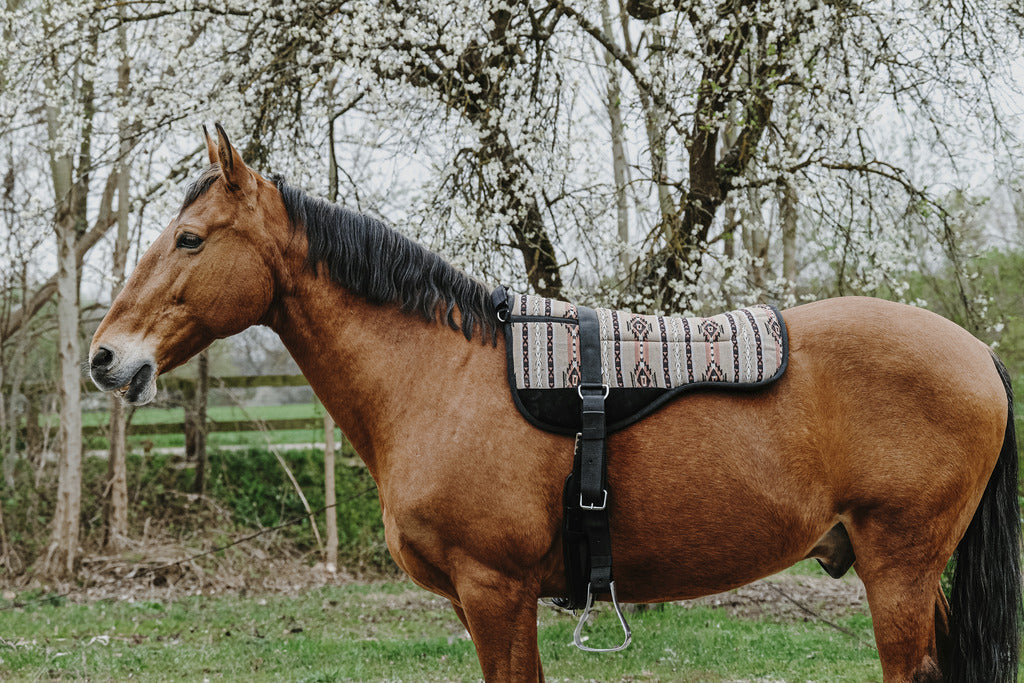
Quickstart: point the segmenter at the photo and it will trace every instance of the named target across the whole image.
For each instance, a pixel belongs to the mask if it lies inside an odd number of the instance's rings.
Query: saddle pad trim
[[[609,389],[611,400],[617,395],[640,391],[663,393],[647,402],[642,408],[624,417],[607,423],[607,432],[611,433],[622,429],[653,413],[682,394],[696,390],[739,391],[755,391],[764,388],[781,377],[788,366],[789,354],[788,331],[781,313],[777,307],[768,305],[780,326],[781,336],[781,361],[774,374],[760,381],[752,382],[734,382],[698,381],[670,388],[641,390],[615,387]],[[522,401],[516,381],[514,349],[516,348],[513,329],[513,323],[535,323],[558,324],[578,327],[579,321],[574,317],[561,316],[556,313],[550,316],[542,315],[508,315],[503,326],[506,345],[506,375],[512,399],[521,415],[534,426],[545,431],[572,436],[579,431],[578,425],[568,426],[547,422],[533,413]],[[537,389],[547,392],[571,391],[572,395],[576,395],[576,389]]]

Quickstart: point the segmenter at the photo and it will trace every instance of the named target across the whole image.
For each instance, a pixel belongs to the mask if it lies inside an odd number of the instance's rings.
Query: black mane
[[[291,224],[305,229],[309,245],[307,263],[319,276],[322,267],[333,281],[373,303],[398,303],[403,311],[420,313],[428,321],[437,321],[440,309],[444,308],[443,320],[454,330],[460,330],[453,313],[457,305],[461,316],[461,331],[470,340],[478,327],[483,339],[496,339],[498,322],[486,286],[456,269],[439,256],[379,221],[309,195],[286,184],[282,177],[272,177],[280,193]]]

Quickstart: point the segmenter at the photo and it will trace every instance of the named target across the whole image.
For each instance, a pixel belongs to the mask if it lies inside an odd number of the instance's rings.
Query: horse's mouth
[[[153,363],[146,362],[138,369],[127,384],[113,390],[114,394],[127,404],[140,405],[150,402],[156,395],[156,372]]]

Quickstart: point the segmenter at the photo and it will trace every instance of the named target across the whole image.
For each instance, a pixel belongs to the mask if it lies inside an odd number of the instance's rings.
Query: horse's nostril
[[[112,363],[114,359],[114,354],[110,349],[101,346],[93,356],[91,364],[94,369],[100,369],[109,367]]]

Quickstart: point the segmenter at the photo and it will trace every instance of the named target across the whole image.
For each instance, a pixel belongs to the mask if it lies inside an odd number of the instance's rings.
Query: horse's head
[[[138,265],[96,331],[90,349],[90,370],[93,381],[104,391],[118,390],[126,402],[138,404],[150,401],[156,393],[156,376],[181,364],[219,338],[230,336],[262,320],[268,311],[282,272],[281,233],[271,234],[271,227],[286,224],[288,219],[276,186],[246,166],[218,123],[216,144],[207,133],[206,139],[211,166],[188,190],[181,210],[139,261]]]

